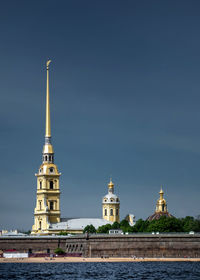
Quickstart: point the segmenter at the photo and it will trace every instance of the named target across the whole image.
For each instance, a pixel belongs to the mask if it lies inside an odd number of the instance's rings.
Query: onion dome
[[[114,182],[113,184],[112,179],[110,179],[110,181],[108,185],[108,194],[103,197],[102,203],[108,203],[115,204],[119,204],[120,201],[119,200],[118,196],[114,194]]]
[[[174,217],[168,212],[167,208],[167,204],[166,201],[163,197],[164,193],[161,185],[161,189],[159,193],[160,195],[159,199],[157,201],[155,213],[147,218],[147,220],[151,221],[152,220],[156,220],[154,219],[158,220],[161,216],[172,217]]]

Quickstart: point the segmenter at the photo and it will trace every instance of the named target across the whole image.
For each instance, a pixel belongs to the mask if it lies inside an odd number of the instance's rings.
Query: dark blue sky
[[[140,1],[93,1],[12,1],[1,2],[0,17],[1,34],[0,39],[0,153],[1,157],[0,166],[0,228],[13,228],[28,229],[32,227],[36,195],[36,180],[35,175],[41,163],[41,157],[44,140],[45,110],[45,85],[46,81],[45,62],[49,57],[52,61],[50,68],[50,85],[52,132],[56,163],[61,173],[61,209],[63,217],[101,217],[101,198],[107,191],[107,184],[111,173],[121,200],[121,219],[128,213],[133,213],[137,218],[145,218],[153,213],[161,183],[164,189],[169,211],[177,217],[200,214],[200,105],[200,1]]]

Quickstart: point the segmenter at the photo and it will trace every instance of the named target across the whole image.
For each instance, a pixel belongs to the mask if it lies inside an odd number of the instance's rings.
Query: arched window
[[[43,202],[39,201],[39,210],[43,209],[42,208],[42,203]]]
[[[40,189],[42,189],[42,181],[40,181]]]
[[[113,216],[113,209],[110,209],[110,216]]]
[[[42,222],[40,220],[39,222],[39,230],[41,230],[42,226]]]
[[[54,210],[54,202],[52,201],[50,201],[50,210]]]
[[[105,216],[107,216],[107,210],[106,208],[104,212]]]
[[[163,203],[162,207],[162,211],[165,211],[165,205]]]
[[[53,189],[54,185],[53,181],[50,181],[50,189]]]
[[[119,212],[118,207],[116,210],[116,216],[118,216]]]

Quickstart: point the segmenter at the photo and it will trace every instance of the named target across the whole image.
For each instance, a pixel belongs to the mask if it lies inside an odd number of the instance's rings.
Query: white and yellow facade
[[[54,162],[54,151],[51,142],[51,133],[50,110],[49,83],[49,65],[51,61],[49,60],[46,65],[47,74],[46,95],[46,114],[45,137],[45,142],[42,155],[42,163],[36,175],[37,179],[36,206],[34,212],[34,223],[31,234],[47,235],[52,234],[57,234],[63,231],[67,233],[82,233],[85,227],[90,224],[93,224],[96,229],[100,226],[108,224],[111,224],[116,221],[119,222],[119,211],[120,205],[119,198],[114,193],[114,185],[111,179],[108,185],[108,194],[103,199],[103,218],[81,218],[71,219],[65,218],[61,219],[60,206],[60,189],[59,180],[61,173],[59,173],[57,166]]]
[[[114,194],[114,184],[110,178],[110,181],[108,185],[108,193],[107,195],[103,197],[102,204],[102,215],[103,219],[108,221],[111,222],[120,222],[120,201],[117,195]]]
[[[53,147],[51,143],[51,134],[50,111],[49,84],[49,65],[51,61],[49,60],[47,63],[47,76],[46,99],[46,118],[45,139],[45,143],[43,148],[42,163],[37,174],[36,173],[37,181],[37,185],[36,206],[34,212],[34,224],[32,228],[32,234],[49,234],[49,228],[52,223],[56,223],[60,222],[60,193],[59,180],[60,174],[57,167],[54,163],[54,154]]]

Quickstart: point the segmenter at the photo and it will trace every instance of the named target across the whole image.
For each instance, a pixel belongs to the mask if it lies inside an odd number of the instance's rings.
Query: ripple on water
[[[121,280],[125,279],[150,280],[163,280],[161,279],[174,280],[200,280],[200,263],[196,262],[141,262],[133,263],[45,263],[37,264],[39,263],[7,264],[9,263],[0,264],[0,279],[3,280],[42,280],[46,279],[51,280],[85,280],[89,279],[93,280],[96,279]]]

